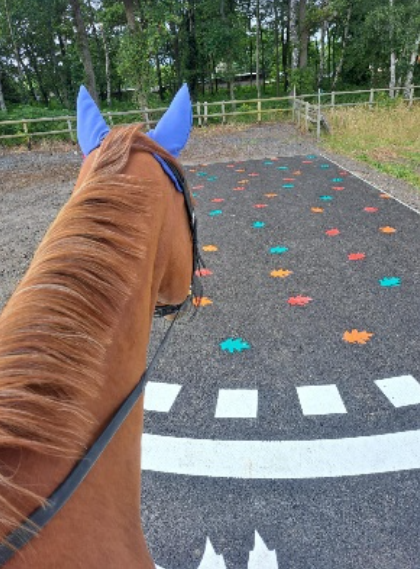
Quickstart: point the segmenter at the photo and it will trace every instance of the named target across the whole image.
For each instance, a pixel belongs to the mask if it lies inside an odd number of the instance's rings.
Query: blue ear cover
[[[148,136],[176,157],[186,144],[190,133],[192,122],[192,107],[187,85],[185,83],[176,95],[168,109],[160,120],[155,129],[148,132]],[[77,101],[77,135],[79,144],[84,155],[87,156],[98,147],[110,131],[96,104],[85,87],[81,85]],[[170,178],[178,191],[182,192],[182,188],[171,170],[162,158],[155,154],[153,154],[165,172]]]
[[[77,100],[77,135],[79,144],[84,155],[87,156],[93,150],[99,146],[110,130],[100,112],[96,104],[85,87],[81,85]]]
[[[187,84],[183,84],[175,96],[170,106],[161,118],[155,128],[150,131],[146,134],[176,158],[187,143],[190,134],[192,123],[192,108],[191,101]]]

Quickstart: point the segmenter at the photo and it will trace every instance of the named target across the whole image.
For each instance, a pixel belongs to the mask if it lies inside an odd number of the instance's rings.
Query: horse
[[[155,567],[145,541],[140,514],[141,478],[141,440],[143,425],[143,394],[139,398],[101,455],[93,460],[86,454],[136,387],[145,369],[152,320],[156,307],[175,306],[177,310],[188,299],[195,268],[195,243],[190,198],[177,156],[188,138],[192,117],[188,88],[184,85],[155,129],[144,135],[137,124],[109,129],[86,89],[80,91],[78,105],[78,139],[86,156],[72,194],[45,235],[27,271],[0,316],[0,552],[7,569],[100,568],[151,569]],[[41,529],[33,512],[44,515],[53,494],[74,470],[88,463],[94,463],[77,488],[55,515]]]

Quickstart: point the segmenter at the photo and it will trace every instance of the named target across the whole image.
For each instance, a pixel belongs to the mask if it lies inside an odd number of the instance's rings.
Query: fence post
[[[204,102],[204,124],[207,125],[208,121],[208,103],[206,102]]]
[[[225,101],[223,101],[221,102],[222,118],[222,124],[226,124],[225,107]]]
[[[200,127],[202,126],[201,111],[201,106],[199,101],[197,101],[197,112],[198,126]]]
[[[258,110],[257,119],[258,123],[261,123],[261,99],[258,99],[257,104],[257,112]]]
[[[334,109],[335,103],[335,92],[333,92],[335,91],[331,92],[331,105]]]
[[[75,142],[75,138],[73,132],[71,124],[71,120],[69,118],[67,121],[68,127],[70,138],[73,143]]]
[[[150,125],[149,110],[146,106],[144,109],[144,113],[146,125],[147,129],[150,130]]]
[[[369,108],[372,109],[374,101],[374,90],[372,87],[370,91],[369,104]]]
[[[114,124],[112,114],[110,111],[109,113],[107,113],[110,125],[113,126]]]
[[[310,106],[309,102],[305,102],[305,131],[308,132],[309,128],[309,118]]]
[[[25,133],[27,136],[27,145],[28,149],[31,149],[31,141],[28,128],[27,122],[24,120],[22,120],[23,125],[23,129]]]
[[[409,107],[412,107],[414,99],[414,85],[411,85],[410,88],[409,103]]]

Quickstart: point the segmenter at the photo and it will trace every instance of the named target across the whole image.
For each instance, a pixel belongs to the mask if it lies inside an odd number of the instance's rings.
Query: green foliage
[[[105,99],[109,80],[113,110],[131,104],[155,108],[168,102],[183,81],[188,81],[194,100],[228,100],[231,96],[225,87],[215,87],[215,77],[230,81],[239,73],[250,73],[256,71],[256,2],[233,0],[143,0],[134,3],[138,32],[128,30],[126,11],[122,0],[80,0],[97,87],[101,100]],[[393,0],[393,8],[388,0],[308,0],[305,20],[297,29],[308,29],[310,33],[307,68],[292,70],[288,1],[280,0],[260,0],[261,42],[260,67],[267,81],[263,88],[264,96],[276,95],[275,83],[289,92],[295,84],[299,93],[315,92],[319,86],[328,92],[342,57],[343,65],[336,86],[337,91],[354,87],[383,87],[389,85],[389,62],[391,49],[395,51],[397,59],[397,81],[404,85],[410,66],[410,56],[416,48],[420,26],[420,0]],[[51,109],[74,108],[79,85],[85,81],[85,73],[72,12],[67,0],[1,0],[0,5],[0,60],[3,93],[9,108],[18,103]],[[255,87],[246,87],[236,83],[233,90],[236,100],[255,97]],[[414,67],[414,81],[420,81],[420,64]],[[321,28],[326,32],[324,50],[320,46]],[[108,76],[105,65],[105,45],[109,56]],[[324,66],[323,77],[319,77],[322,52]],[[275,43],[276,37],[281,39],[277,52]],[[344,41],[347,22],[348,35]]]
[[[306,68],[304,69],[297,69],[292,71],[291,76],[291,83],[296,86],[297,92],[298,94],[302,94],[311,93],[315,90],[316,80],[315,73],[315,69],[311,68]]]
[[[409,182],[420,189],[420,140],[418,136],[418,126],[420,118],[420,105],[415,105],[410,109],[402,99],[390,103],[388,99],[383,99],[375,96],[375,106],[371,109],[366,107],[348,108],[337,108],[328,114],[328,121],[332,128],[332,135],[324,139],[324,145],[335,152],[353,157],[365,162],[386,173]]]
[[[144,97],[144,101],[147,105],[147,97],[153,84],[152,79],[152,71],[149,60],[149,47],[147,39],[149,39],[140,33],[134,35],[128,32],[121,37],[117,58],[117,69],[122,80],[123,87],[134,87],[140,91]]]
[[[26,119],[49,118],[60,117],[70,115],[67,109],[60,108],[60,109],[46,111],[41,105],[37,106],[31,105],[21,105],[17,106],[13,106],[6,112],[0,112],[0,122]],[[67,131],[61,135],[48,135],[48,140],[54,139],[68,140],[69,138],[67,121],[58,119],[55,121],[27,123],[28,133],[46,133],[55,130],[63,130]],[[19,135],[14,138],[0,140],[1,144],[13,145],[28,142],[28,138],[24,130],[22,123],[18,124],[0,124],[0,136],[7,135]],[[75,122],[73,122],[71,127],[75,128]],[[35,136],[38,139],[42,137]]]

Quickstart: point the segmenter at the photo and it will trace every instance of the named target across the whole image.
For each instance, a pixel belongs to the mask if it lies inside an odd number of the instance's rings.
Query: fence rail
[[[362,90],[325,93],[321,91],[309,94],[296,95],[295,89],[291,96],[210,102],[197,102],[194,106],[193,121],[199,127],[205,126],[216,121],[223,124],[227,123],[229,118],[254,115],[259,124],[266,115],[279,118],[283,115],[291,115],[300,128],[307,130],[312,126],[316,127],[317,134],[319,138],[322,128],[329,129],[323,111],[336,108],[363,105],[371,108],[387,99],[380,93],[389,93],[389,89],[370,89]],[[0,140],[15,139],[24,139],[29,145],[33,137],[46,137],[52,135],[61,135],[75,142],[76,138],[76,115],[0,121]],[[150,109],[146,108],[141,110],[103,112],[103,115],[110,125],[143,122],[148,130],[153,127],[166,110],[166,108]],[[406,93],[405,100],[408,106],[412,106],[414,102],[420,100],[420,86],[412,85]],[[33,126],[45,123],[56,123],[57,127],[50,131],[32,130]],[[135,117],[135,119],[125,123],[125,117]],[[342,97],[347,99],[343,102],[339,102]]]

